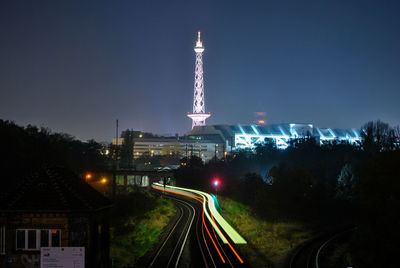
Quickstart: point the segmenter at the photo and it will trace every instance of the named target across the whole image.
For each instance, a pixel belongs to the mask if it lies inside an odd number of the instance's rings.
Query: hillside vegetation
[[[241,252],[246,256],[246,259],[252,267],[264,267],[268,263],[272,264],[274,267],[278,267],[285,259],[286,255],[295,247],[310,238],[311,234],[308,228],[298,222],[274,222],[261,219],[252,213],[249,207],[240,203],[227,198],[219,197],[218,199],[221,206],[223,216],[246,240],[249,245],[240,247]]]
[[[149,193],[136,192],[126,196],[122,196],[117,199],[112,212],[110,216],[112,221],[111,230],[110,256],[113,261],[115,267],[123,267],[135,265],[138,259],[144,255],[155,246],[163,229],[168,223],[171,216],[176,212],[173,203],[169,200],[156,197]]]

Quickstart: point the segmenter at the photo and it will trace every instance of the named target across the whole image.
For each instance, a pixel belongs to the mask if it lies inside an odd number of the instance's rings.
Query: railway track
[[[184,249],[187,241],[188,236],[191,230],[192,225],[196,215],[196,211],[194,207],[188,202],[181,200],[175,198],[170,196],[165,197],[173,200],[178,209],[180,214],[173,227],[169,232],[165,239],[161,245],[157,250],[149,266],[150,267],[178,267]]]
[[[305,243],[297,249],[297,250],[292,256],[289,263],[289,268],[321,268],[321,254],[325,247],[327,247],[329,244],[343,236],[347,235],[355,229],[354,227],[351,228],[347,227],[336,231],[327,233]]]

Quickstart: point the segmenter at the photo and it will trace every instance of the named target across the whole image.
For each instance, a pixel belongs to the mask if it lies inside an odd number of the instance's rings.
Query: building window
[[[24,249],[25,247],[25,230],[17,230],[16,237],[16,247],[17,249],[20,248]]]
[[[60,231],[58,230],[51,230],[51,246],[54,247],[60,247]]]
[[[3,226],[0,226],[0,255],[4,255],[5,253],[5,236],[6,234],[5,229],[5,225],[1,225]]]
[[[40,247],[48,247],[49,245],[49,232],[46,230],[40,230]]]
[[[38,250],[42,247],[60,247],[60,230],[50,229],[16,229],[16,249],[27,250]]]
[[[36,232],[37,234],[36,230],[29,230],[27,231],[28,235],[28,249],[35,249],[37,248],[36,241],[37,240],[36,237]]]

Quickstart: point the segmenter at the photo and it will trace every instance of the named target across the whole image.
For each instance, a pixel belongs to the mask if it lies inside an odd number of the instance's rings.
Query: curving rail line
[[[161,245],[156,252],[149,266],[150,267],[158,267],[162,266],[167,267],[171,267],[174,262],[174,267],[178,267],[179,262],[180,262],[183,250],[186,244],[189,233],[191,231],[191,227],[196,216],[196,211],[192,205],[188,202],[178,199],[171,197],[166,198],[173,199],[175,203],[179,204],[178,206],[180,213],[180,215],[174,224],[174,225]],[[178,225],[182,230],[179,234]]]
[[[336,239],[342,236],[347,234],[355,229],[354,227],[350,228],[346,227],[345,229],[341,228],[341,229],[334,232],[331,232],[324,234],[309,241],[300,246],[297,251],[293,254],[291,258],[288,266],[291,268],[301,267],[314,268],[320,268],[320,255],[322,250],[330,243]]]
[[[199,228],[200,216],[196,223],[196,234],[199,246],[205,266],[208,267],[208,264],[218,268],[221,265],[234,267],[236,264],[240,265],[244,263],[243,260],[235,249],[232,244],[245,244],[247,243],[244,238],[240,236],[236,230],[231,226],[225,220],[216,209],[213,197],[209,194],[198,190],[172,186],[164,186],[158,183],[153,183],[153,189],[190,198],[201,203],[202,208],[201,215],[201,233]],[[182,255],[184,244],[181,248],[179,256]],[[177,266],[180,260],[178,258],[175,268]],[[208,252],[207,256],[203,253]],[[234,262],[232,258],[237,259]],[[188,233],[187,231],[186,236],[187,238]]]

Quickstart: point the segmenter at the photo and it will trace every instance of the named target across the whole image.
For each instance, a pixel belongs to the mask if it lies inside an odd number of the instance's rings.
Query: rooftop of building
[[[289,137],[310,135],[328,139],[329,138],[345,137],[357,139],[360,137],[360,130],[353,128],[348,129],[334,128],[321,128],[313,126],[313,124],[303,123],[285,123],[281,124],[261,125],[220,125],[198,126],[195,127],[185,135],[192,136],[200,136],[212,134],[219,134],[227,140],[236,135],[246,135],[277,136],[287,136]]]
[[[12,177],[3,177],[0,183],[0,211],[7,212],[13,212],[17,211],[28,212],[91,212],[101,210],[110,207],[112,203],[109,199],[105,197],[94,189],[73,172],[65,168],[57,167],[51,168],[42,168],[30,171],[19,175],[17,171]]]
[[[159,136],[144,138],[134,138],[134,142],[137,143],[143,142],[144,143],[185,143],[189,144],[196,143],[224,143],[219,134],[209,133],[208,134],[204,134],[200,139],[199,136],[186,136],[174,137],[176,136],[169,137],[165,137]],[[123,138],[119,138],[118,143],[120,146],[123,142]],[[116,139],[114,137],[111,143],[115,144],[116,143]]]

